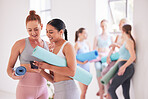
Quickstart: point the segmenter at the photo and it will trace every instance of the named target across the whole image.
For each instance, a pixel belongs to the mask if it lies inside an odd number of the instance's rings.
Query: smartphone
[[[36,63],[34,61],[30,61],[31,68],[34,69],[38,69],[38,67],[32,63]]]

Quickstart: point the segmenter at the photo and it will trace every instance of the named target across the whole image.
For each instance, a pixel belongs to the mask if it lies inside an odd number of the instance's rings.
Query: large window
[[[132,22],[133,20],[133,0],[109,0],[108,2],[109,8],[110,12],[109,10],[110,14],[110,20],[109,18],[112,27],[110,31],[116,33],[120,32],[119,31],[119,27],[118,26],[119,22],[122,18],[126,18],[130,21]]]
[[[35,10],[38,15],[40,15],[42,21],[43,27],[41,34],[41,38],[44,40],[49,41],[49,40],[46,35],[46,25],[49,20],[51,20],[51,0],[30,0],[30,10]]]

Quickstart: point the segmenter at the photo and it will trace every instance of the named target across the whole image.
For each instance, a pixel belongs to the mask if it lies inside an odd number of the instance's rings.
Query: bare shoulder
[[[19,39],[21,40],[16,41],[14,45],[15,46],[19,46],[17,47],[25,45],[25,39]]]
[[[71,48],[69,49],[74,48],[72,44],[69,42],[64,46],[64,49],[68,49]]]
[[[126,46],[129,47],[134,47],[134,41],[130,39],[125,42],[127,43]]]
[[[74,44],[77,46],[80,44],[77,42]]]
[[[12,48],[12,51],[17,51],[22,52],[25,47],[25,39],[21,39],[21,40],[16,41]]]
[[[126,41],[127,43],[131,45],[132,44],[134,44],[134,41],[130,39]]]

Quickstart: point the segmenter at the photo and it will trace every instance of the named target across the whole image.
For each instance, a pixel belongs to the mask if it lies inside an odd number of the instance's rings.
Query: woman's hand
[[[124,73],[126,69],[126,67],[125,66],[121,66],[119,69],[118,74],[120,76],[122,76]]]
[[[85,64],[89,61],[87,60],[83,62],[81,63],[84,64]]]
[[[55,43],[53,42],[48,44],[49,50],[50,52],[54,52],[53,51],[55,47]]]
[[[114,43],[110,45],[109,48],[110,48],[113,47],[111,48],[116,47],[116,43]]]
[[[50,65],[50,64],[43,62],[34,61],[34,63],[32,63],[38,67],[38,69],[44,69],[42,70],[47,69],[48,69]]]
[[[25,75],[20,76],[16,76],[15,73],[15,71],[13,71],[11,77],[11,78],[15,80],[19,80],[23,78],[24,76]]]
[[[111,61],[110,56],[108,56],[107,59],[107,63],[108,65]]]

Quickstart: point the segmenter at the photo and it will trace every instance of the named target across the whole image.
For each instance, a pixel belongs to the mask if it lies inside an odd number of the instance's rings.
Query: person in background
[[[114,43],[113,43],[109,46],[111,49],[107,57],[107,62],[108,66],[104,68],[101,74],[103,76],[109,71],[112,66],[115,66],[113,65],[117,62],[115,61],[111,61],[110,58],[111,54],[115,52],[116,52],[114,45],[113,47],[112,44],[116,43],[121,46],[122,45],[124,40],[123,39],[122,35],[121,34],[123,33],[121,33],[117,35],[115,40]],[[120,20],[119,24],[119,28],[120,32],[122,31],[122,27],[123,25],[128,23],[128,20],[125,18],[124,18]],[[110,94],[109,96],[108,90],[105,96],[107,99],[111,99]],[[110,81],[107,85],[106,87],[105,85],[106,89],[107,91],[110,85]],[[101,89],[102,87],[102,90],[104,90],[104,86],[102,85]]]
[[[98,51],[99,55],[100,58],[107,55],[109,51],[109,44],[110,46],[112,42],[112,38],[108,31],[107,27],[108,23],[107,20],[103,19],[100,24],[102,31],[102,33],[100,35],[96,36],[94,40],[94,44],[93,49]],[[96,73],[97,75],[96,74],[97,78],[99,87],[99,90],[96,95],[101,97],[99,98],[102,99],[103,99],[103,96],[104,90],[101,89],[102,85],[100,81],[102,77],[101,74],[102,70],[105,68],[106,64],[102,64],[99,60],[98,62],[95,62]]]
[[[112,99],[118,99],[118,98],[115,91],[116,91],[117,88],[121,85],[122,85],[123,91],[123,95],[125,99],[130,99],[129,91],[130,87],[130,81],[134,73],[134,62],[136,58],[136,51],[135,53],[136,46],[135,41],[131,34],[132,27],[130,26],[132,25],[126,24],[124,26],[123,24],[122,31],[122,35],[124,43],[121,45],[123,46],[121,46],[117,44],[112,44],[113,47],[117,47],[120,48],[119,51],[119,55],[120,55],[119,59],[118,59],[116,64],[118,65],[118,71],[113,78],[113,79],[110,86],[108,90],[110,95],[111,95]]]
[[[85,28],[80,28],[76,31],[75,36],[75,43],[76,41],[75,45],[75,49],[77,54],[86,53],[90,51],[90,46],[88,42],[86,41],[87,37],[87,33]],[[78,60],[77,61],[77,66],[78,66],[89,72],[90,72],[90,64],[87,60],[83,62],[82,62]],[[84,83],[79,82],[79,84],[81,91],[81,99],[85,99],[88,86],[89,85],[82,84]]]

